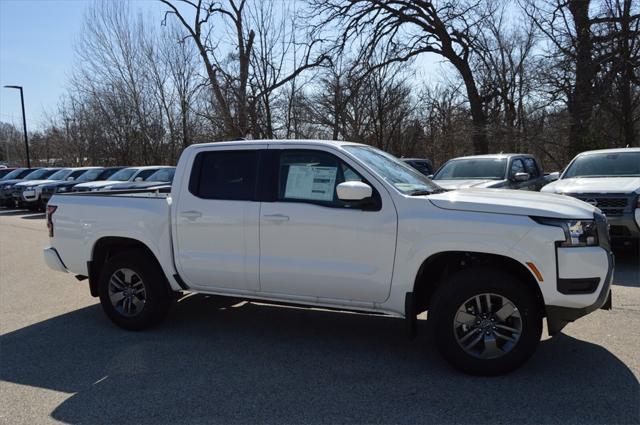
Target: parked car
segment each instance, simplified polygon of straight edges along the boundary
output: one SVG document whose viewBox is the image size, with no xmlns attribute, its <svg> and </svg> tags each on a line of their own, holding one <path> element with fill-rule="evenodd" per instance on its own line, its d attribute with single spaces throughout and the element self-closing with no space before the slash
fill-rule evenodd
<svg viewBox="0 0 640 425">
<path fill-rule="evenodd" d="M 117 183 L 106 186 L 101 190 L 122 190 L 145 189 L 154 189 L 170 185 L 173 180 L 175 172 L 175 167 L 170 167 L 157 170 L 157 171 L 149 176 L 146 180 L 121 183 Z"/>
<path fill-rule="evenodd" d="M 152 174 L 161 169 L 170 168 L 166 166 L 143 166 L 141 167 L 131 167 L 125 168 L 115 173 L 106 180 L 89 182 L 76 185 L 72 190 L 77 192 L 92 191 L 96 191 L 101 190 L 105 187 L 111 185 L 121 182 L 141 182 L 146 180 Z"/>
<path fill-rule="evenodd" d="M 17 169 L 15 168 L 9 168 L 5 166 L 4 168 L 0 168 L 0 179 L 1 179 L 13 171 Z"/>
<path fill-rule="evenodd" d="M 88 182 L 105 180 L 118 171 L 126 167 L 109 167 L 105 168 L 97 167 L 85 171 L 72 181 L 62 181 L 45 184 L 41 186 L 41 199 L 45 205 L 54 193 L 63 193 L 71 190 L 75 185 Z"/>
<path fill-rule="evenodd" d="M 427 309 L 438 348 L 453 365 L 468 373 L 492 375 L 514 370 L 532 355 L 540 339 L 545 315 L 552 336 L 572 321 L 599 308 L 609 308 L 613 261 L 604 216 L 590 204 L 563 196 L 526 192 L 483 190 L 444 192 L 427 178 L 389 154 L 365 145 L 337 141 L 257 140 L 192 145 L 185 149 L 178 163 L 171 193 L 139 192 L 122 196 L 118 193 L 55 194 L 46 209 L 51 246 L 44 250 L 44 258 L 50 268 L 87 278 L 92 296 L 99 296 L 104 312 L 114 323 L 126 329 L 143 329 L 158 323 L 167 312 L 175 294 L 184 291 L 405 317 L 408 330 L 415 331 L 416 315 Z"/>
<path fill-rule="evenodd" d="M 31 210 L 37 210 L 43 208 L 44 204 L 41 199 L 42 186 L 47 184 L 71 181 L 75 180 L 79 176 L 88 170 L 97 167 L 78 167 L 74 168 L 63 168 L 58 170 L 47 178 L 42 180 L 32 180 L 14 184 L 14 197 L 18 206 L 23 208 L 27 208 Z"/>
<path fill-rule="evenodd" d="M 600 209 L 607 217 L 610 224 L 610 234 L 613 239 L 627 242 L 640 240 L 640 148 L 624 148 L 590 151 L 581 153 L 574 158 L 563 172 L 559 180 L 543 187 L 542 192 L 565 194 L 584 201 Z"/>
<path fill-rule="evenodd" d="M 20 181 L 29 174 L 35 170 L 31 168 L 18 168 L 4 176 L 5 177 L 0 178 L 0 206 L 7 207 L 14 207 L 11 188 L 15 183 Z M 5 186 L 7 188 L 5 191 Z"/>
<path fill-rule="evenodd" d="M 441 187 L 448 190 L 467 188 L 489 188 L 520 189 L 536 191 L 558 176 L 557 174 L 545 176 L 539 161 L 533 155 L 519 154 L 491 154 L 456 158 L 448 161 L 431 178 Z"/>
<path fill-rule="evenodd" d="M 0 202 L 2 206 L 11 207 L 15 207 L 15 201 L 13 195 L 13 187 L 16 183 L 43 178 L 44 178 L 56 171 L 55 169 L 31 168 L 25 168 L 23 169 L 19 169 L 15 171 L 16 174 L 13 172 L 6 176 L 0 183 Z"/>
<path fill-rule="evenodd" d="M 426 176 L 430 176 L 433 174 L 434 170 L 432 162 L 428 159 L 420 158 L 401 158 L 402 161 L 414 168 L 424 175 Z"/>
</svg>

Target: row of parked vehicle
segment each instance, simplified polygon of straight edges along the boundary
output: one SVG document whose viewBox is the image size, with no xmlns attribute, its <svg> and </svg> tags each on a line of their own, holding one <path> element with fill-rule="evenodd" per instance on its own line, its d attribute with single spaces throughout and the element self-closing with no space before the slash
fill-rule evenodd
<svg viewBox="0 0 640 425">
<path fill-rule="evenodd" d="M 85 167 L 63 168 L 20 168 L 12 169 L 6 168 L 0 170 L 0 206 L 26 208 L 32 210 L 43 210 L 51 197 L 56 193 L 123 190 L 134 189 L 159 189 L 170 187 L 176 167 L 164 166 L 141 166 L 139 167 Z"/>
<path fill-rule="evenodd" d="M 590 151 L 584 152 L 576 156 L 561 173 L 557 172 L 545 174 L 538 159 L 531 155 L 517 154 L 500 154 L 463 157 L 450 160 L 432 174 L 433 169 L 427 160 L 402 159 L 407 163 L 429 177 L 442 188 L 449 190 L 468 188 L 495 188 L 532 190 L 567 195 L 584 201 L 600 209 L 606 216 L 610 225 L 609 230 L 611 238 L 628 241 L 640 239 L 640 148 L 623 148 Z M 423 161 L 417 166 L 413 164 L 417 161 Z"/>
</svg>

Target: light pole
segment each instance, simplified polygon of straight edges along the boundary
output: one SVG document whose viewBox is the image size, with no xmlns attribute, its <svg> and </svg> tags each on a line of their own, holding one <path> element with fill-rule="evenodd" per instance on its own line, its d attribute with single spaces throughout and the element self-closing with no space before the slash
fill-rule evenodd
<svg viewBox="0 0 640 425">
<path fill-rule="evenodd" d="M 23 126 L 25 145 L 26 152 L 27 168 L 31 168 L 30 161 L 29 149 L 27 129 L 24 103 L 23 88 L 22 86 L 12 85 L 6 85 L 3 87 L 8 88 L 16 89 L 20 90 L 21 104 L 22 108 Z"/>
</svg>

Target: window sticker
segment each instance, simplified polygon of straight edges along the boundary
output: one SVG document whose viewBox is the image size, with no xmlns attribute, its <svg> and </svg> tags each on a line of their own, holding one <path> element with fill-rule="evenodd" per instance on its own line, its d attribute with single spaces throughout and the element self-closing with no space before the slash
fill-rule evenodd
<svg viewBox="0 0 640 425">
<path fill-rule="evenodd" d="M 337 173 L 337 167 L 295 165 L 291 165 L 288 172 L 285 193 L 285 198 L 301 199 L 324 201 L 332 201 L 334 196 L 334 190 Z"/>
</svg>

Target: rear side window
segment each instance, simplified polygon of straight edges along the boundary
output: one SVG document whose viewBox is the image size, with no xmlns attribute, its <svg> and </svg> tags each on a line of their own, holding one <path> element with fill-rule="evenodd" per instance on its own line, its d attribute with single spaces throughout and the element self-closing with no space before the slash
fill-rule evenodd
<svg viewBox="0 0 640 425">
<path fill-rule="evenodd" d="M 258 150 L 240 150 L 238 151 L 212 151 L 199 153 L 195 159 L 189 186 L 189 191 L 197 197 L 207 199 L 232 200 L 254 200 L 256 192 L 256 181 L 258 158 Z"/>
</svg>

